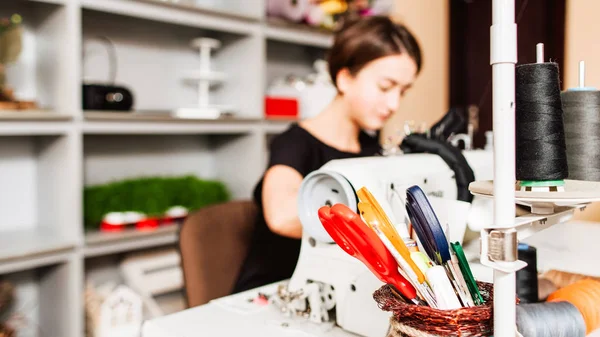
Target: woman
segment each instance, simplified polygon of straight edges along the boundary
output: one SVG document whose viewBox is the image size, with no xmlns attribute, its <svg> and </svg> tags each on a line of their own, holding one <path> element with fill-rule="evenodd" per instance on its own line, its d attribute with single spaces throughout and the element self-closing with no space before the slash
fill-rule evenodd
<svg viewBox="0 0 600 337">
<path fill-rule="evenodd" d="M 299 255 L 302 229 L 297 210 L 297 194 L 303 178 L 329 161 L 336 159 L 377 155 L 381 149 L 377 136 L 369 136 L 366 131 L 378 132 L 389 118 L 398 108 L 401 97 L 410 88 L 421 68 L 421 52 L 417 41 L 405 27 L 395 24 L 388 17 L 367 17 L 348 23 L 337 33 L 328 58 L 330 75 L 339 93 L 320 114 L 292 126 L 273 140 L 270 147 L 270 158 L 267 170 L 255 189 L 254 197 L 259 209 L 256 226 L 247 259 L 241 270 L 234 292 L 247 290 L 292 277 Z"/>
</svg>

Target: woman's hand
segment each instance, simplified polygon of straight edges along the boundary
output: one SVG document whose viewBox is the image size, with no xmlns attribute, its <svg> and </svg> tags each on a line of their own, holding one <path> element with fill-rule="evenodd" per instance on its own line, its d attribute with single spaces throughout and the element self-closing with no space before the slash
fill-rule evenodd
<svg viewBox="0 0 600 337">
<path fill-rule="evenodd" d="M 297 171 L 289 166 L 281 165 L 276 165 L 267 170 L 264 177 L 262 199 L 264 216 L 267 224 L 271 231 L 282 236 L 299 239 L 302 237 L 302 226 L 298 216 L 297 201 L 299 188 L 303 179 L 302 175 Z"/>
</svg>

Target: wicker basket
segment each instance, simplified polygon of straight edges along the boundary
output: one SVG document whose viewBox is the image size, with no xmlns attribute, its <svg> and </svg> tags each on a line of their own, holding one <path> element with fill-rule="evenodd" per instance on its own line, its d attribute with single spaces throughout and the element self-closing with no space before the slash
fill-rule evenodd
<svg viewBox="0 0 600 337">
<path fill-rule="evenodd" d="M 485 301 L 484 305 L 473 307 L 450 310 L 443 310 L 407 303 L 398 297 L 389 285 L 385 285 L 376 291 L 373 296 L 380 309 L 393 313 L 390 322 L 390 331 L 387 337 L 429 337 L 448 336 L 477 337 L 492 336 L 493 328 L 493 283 L 476 282 Z"/>
</svg>

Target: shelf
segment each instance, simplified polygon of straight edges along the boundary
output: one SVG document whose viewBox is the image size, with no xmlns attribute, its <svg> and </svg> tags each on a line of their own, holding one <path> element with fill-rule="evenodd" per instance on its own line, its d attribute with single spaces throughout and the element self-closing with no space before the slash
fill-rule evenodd
<svg viewBox="0 0 600 337">
<path fill-rule="evenodd" d="M 265 34 L 267 39 L 296 44 L 321 48 L 330 48 L 333 43 L 333 33 L 299 24 L 292 24 L 278 21 L 270 18 L 265 28 Z"/>
<path fill-rule="evenodd" d="M 287 130 L 292 123 L 297 123 L 298 121 L 299 120 L 283 119 L 281 120 L 265 120 L 262 125 L 263 129 L 266 134 L 271 135 L 279 134 Z"/>
<path fill-rule="evenodd" d="M 256 4 L 249 4 L 247 0 L 237 0 L 237 4 L 231 0 L 221 4 L 217 1 L 213 3 L 223 6 L 220 8 L 211 8 L 207 6 L 201 6 L 200 1 L 196 1 L 197 5 L 191 5 L 183 2 L 179 3 L 175 3 L 180 0 L 134 0 L 140 2 L 145 2 L 153 4 L 158 4 L 174 8 L 177 8 L 188 11 L 194 11 L 240 19 L 249 20 L 260 20 L 264 14 L 263 8 L 256 8 Z M 239 5 L 250 5 L 251 8 L 256 11 L 256 15 L 245 14 L 238 11 L 234 12 L 226 9 L 234 8 L 239 11 Z M 167 2 L 171 1 L 171 3 Z"/>
<path fill-rule="evenodd" d="M 72 115 L 56 113 L 48 110 L 0 110 L 0 122 L 5 121 L 67 121 L 72 119 Z"/>
<path fill-rule="evenodd" d="M 211 11 L 190 6 L 175 6 L 155 1 L 113 0 L 81 0 L 81 5 L 83 9 L 116 14 L 130 17 L 134 17 L 176 25 L 202 28 L 238 34 L 247 35 L 257 31 L 258 26 L 253 25 L 252 21 L 234 18 L 230 15 L 214 15 L 215 11 Z"/>
<path fill-rule="evenodd" d="M 67 261 L 73 252 L 76 244 L 62 237 L 37 229 L 11 232 L 4 232 L 0 233 L 0 274 L 3 274 L 26 270 L 51 265 Z"/>
<path fill-rule="evenodd" d="M 116 233 L 96 232 L 90 232 L 85 235 L 85 244 L 84 255 L 87 257 L 92 257 L 133 251 L 136 250 L 175 244 L 178 238 L 178 226 L 174 225 L 170 225 L 153 231 L 142 231 L 130 230 Z"/>
<path fill-rule="evenodd" d="M 258 119 L 240 119 L 236 118 L 206 119 L 175 118 L 166 113 L 153 113 L 135 112 L 131 113 L 111 112 L 85 112 L 84 117 L 83 132 L 86 134 L 223 134 L 227 135 L 248 133 L 254 130 L 254 125 L 261 121 Z"/>
<path fill-rule="evenodd" d="M 68 122 L 73 119 L 71 115 L 56 113 L 42 110 L 22 111 L 9 111 L 5 110 L 0 112 L 0 136 L 23 135 L 58 135 L 66 133 L 68 126 Z"/>
<path fill-rule="evenodd" d="M 27 0 L 31 2 L 44 3 L 58 5 L 65 5 L 67 0 Z"/>
</svg>

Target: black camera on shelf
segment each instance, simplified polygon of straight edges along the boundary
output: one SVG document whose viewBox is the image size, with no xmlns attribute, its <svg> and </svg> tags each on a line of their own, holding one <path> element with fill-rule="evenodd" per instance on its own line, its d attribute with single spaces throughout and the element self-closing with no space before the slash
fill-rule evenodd
<svg viewBox="0 0 600 337">
<path fill-rule="evenodd" d="M 130 111 L 133 105 L 134 100 L 131 91 L 124 87 L 120 86 L 93 84 L 84 84 L 82 92 L 83 98 L 83 110 L 100 110 L 123 111 Z"/>
</svg>

